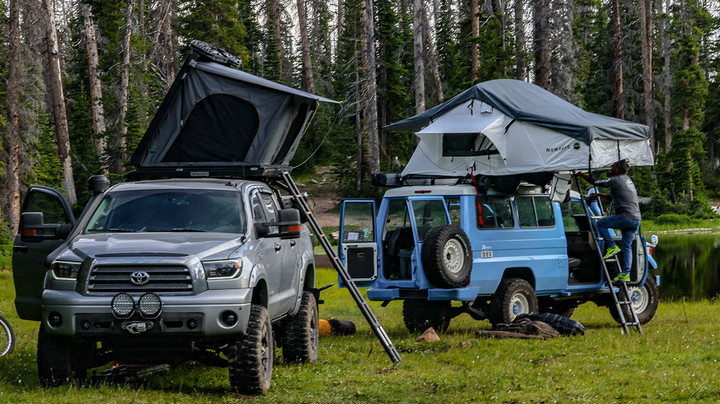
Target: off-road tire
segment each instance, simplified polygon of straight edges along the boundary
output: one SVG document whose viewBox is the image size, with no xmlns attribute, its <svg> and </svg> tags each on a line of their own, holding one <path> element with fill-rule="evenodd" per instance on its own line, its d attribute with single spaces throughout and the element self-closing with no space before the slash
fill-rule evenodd
<svg viewBox="0 0 720 404">
<path fill-rule="evenodd" d="M 198 40 L 193 40 L 190 44 L 191 49 L 200 55 L 214 62 L 229 66 L 240 67 L 243 61 L 238 57 L 227 51 L 205 42 Z"/>
<path fill-rule="evenodd" d="M 528 281 L 518 278 L 509 278 L 503 280 L 495 293 L 491 296 L 491 300 L 488 310 L 488 317 L 494 328 L 499 324 L 510 324 L 518 314 L 528 314 L 537 313 L 538 303 L 534 289 Z"/>
<path fill-rule="evenodd" d="M 566 335 L 584 335 L 585 327 L 579 322 L 558 314 L 550 313 L 537 313 L 533 314 L 521 314 L 517 316 L 515 320 L 525 318 L 529 318 L 530 320 L 541 321 L 550 325 L 561 334 Z"/>
<path fill-rule="evenodd" d="M 472 269 L 472 250 L 467 234 L 457 225 L 442 225 L 429 230 L 424 238 L 421 256 L 424 271 L 427 278 L 433 285 L 442 288 L 455 288 L 467 285 Z"/>
<path fill-rule="evenodd" d="M 406 328 L 412 333 L 422 332 L 432 326 L 438 332 L 444 332 L 449 326 L 452 317 L 450 312 L 451 310 L 451 305 L 450 301 L 407 300 L 403 300 L 403 317 Z"/>
<path fill-rule="evenodd" d="M 95 360 L 96 343 L 91 341 L 92 342 L 75 342 L 70 345 L 71 355 L 71 366 L 74 379 L 78 381 L 83 381 L 87 376 L 87 370 L 92 367 Z"/>
<path fill-rule="evenodd" d="M 283 345 L 283 356 L 286 362 L 311 363 L 316 363 L 318 356 L 319 328 L 319 316 L 316 301 L 314 295 L 306 290 L 303 294 L 299 311 L 293 316 L 287 319 L 281 329 Z"/>
<path fill-rule="evenodd" d="M 632 286 L 628 286 L 629 293 L 640 324 L 647 324 L 654 316 L 658 306 L 659 292 L 657 284 L 653 276 L 648 276 L 642 287 Z M 608 303 L 609 309 L 612 316 L 615 321 L 620 324 L 621 320 L 614 304 Z M 625 305 L 622 305 L 626 322 L 632 322 L 632 315 Z"/>
<path fill-rule="evenodd" d="M 263 394 L 269 390 L 271 383 L 275 348 L 271 323 L 267 309 L 260 305 L 252 305 L 246 334 L 239 338 L 231 344 L 228 353 L 228 366 L 230 383 L 232 390 L 247 394 Z"/>
<path fill-rule="evenodd" d="M 70 344 L 66 341 L 60 339 L 52 335 L 47 335 L 42 326 L 39 331 L 37 349 L 37 358 L 38 374 L 41 385 L 45 387 L 55 386 L 60 386 L 69 382 L 73 376 Z"/>
<path fill-rule="evenodd" d="M 578 305 L 577 300 L 555 300 L 547 298 L 539 301 L 539 313 L 548 313 L 557 314 L 569 318 L 571 317 Z"/>
<path fill-rule="evenodd" d="M 0 340 L 0 357 L 8 355 L 12 353 L 14 348 L 15 342 L 15 337 L 13 329 L 8 322 L 4 317 L 0 316 L 0 333 L 5 334 Z"/>
</svg>

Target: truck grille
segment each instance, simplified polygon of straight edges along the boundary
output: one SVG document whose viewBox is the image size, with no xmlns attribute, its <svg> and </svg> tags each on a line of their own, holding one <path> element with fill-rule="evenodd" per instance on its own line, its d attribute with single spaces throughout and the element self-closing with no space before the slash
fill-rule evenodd
<svg viewBox="0 0 720 404">
<path fill-rule="evenodd" d="M 88 282 L 88 292 L 149 292 L 153 291 L 164 292 L 192 292 L 192 280 L 189 269 L 185 266 L 179 265 L 99 265 L 92 268 Z M 147 283 L 139 285 L 131 281 L 131 275 L 137 272 L 143 272 L 148 275 Z"/>
</svg>

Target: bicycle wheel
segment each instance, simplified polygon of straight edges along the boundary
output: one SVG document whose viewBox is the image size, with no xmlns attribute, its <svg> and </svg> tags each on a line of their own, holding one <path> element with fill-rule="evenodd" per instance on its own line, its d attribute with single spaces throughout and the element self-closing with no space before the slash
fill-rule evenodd
<svg viewBox="0 0 720 404">
<path fill-rule="evenodd" d="M 9 354 L 13 351 L 15 340 L 14 333 L 12 328 L 6 319 L 0 315 L 0 356 L 4 356 Z"/>
</svg>

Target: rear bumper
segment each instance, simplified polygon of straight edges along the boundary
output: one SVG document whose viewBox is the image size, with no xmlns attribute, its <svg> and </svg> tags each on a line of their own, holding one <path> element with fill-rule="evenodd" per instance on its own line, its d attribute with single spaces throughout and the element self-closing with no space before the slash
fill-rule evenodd
<svg viewBox="0 0 720 404">
<path fill-rule="evenodd" d="M 424 299 L 434 301 L 452 300 L 453 301 L 474 301 L 480 292 L 481 287 L 464 287 L 466 288 L 444 289 L 426 289 L 428 290 L 416 289 L 386 288 L 381 289 L 377 288 L 369 289 L 367 292 L 368 299 L 375 301 L 384 301 L 414 299 Z"/>
<path fill-rule="evenodd" d="M 249 319 L 252 294 L 252 289 L 234 289 L 232 290 L 208 290 L 197 295 L 167 296 L 159 295 L 162 303 L 162 310 L 159 316 L 153 319 L 142 318 L 137 309 L 129 319 L 115 319 L 111 309 L 112 296 L 86 296 L 74 291 L 56 290 L 44 290 L 43 295 L 42 320 L 47 334 L 101 339 L 107 337 L 127 336 L 131 338 L 140 335 L 153 336 L 170 335 L 192 339 L 210 339 L 245 333 Z M 238 318 L 234 325 L 228 326 L 219 321 L 221 314 L 230 311 Z M 144 323 L 145 330 L 137 334 L 127 331 L 127 325 Z M 53 327 L 47 318 L 52 314 L 61 316 L 61 324 Z M 136 304 L 139 297 L 132 294 Z"/>
</svg>

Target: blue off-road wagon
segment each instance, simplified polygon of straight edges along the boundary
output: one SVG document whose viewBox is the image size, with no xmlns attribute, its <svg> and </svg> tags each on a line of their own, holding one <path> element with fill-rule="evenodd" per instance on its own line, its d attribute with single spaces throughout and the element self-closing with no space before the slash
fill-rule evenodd
<svg viewBox="0 0 720 404">
<path fill-rule="evenodd" d="M 629 159 L 633 166 L 652 166 L 653 159 L 647 126 L 587 112 L 532 84 L 514 80 L 494 80 L 475 85 L 454 98 L 423 113 L 390 125 L 385 130 L 415 131 L 419 139 L 416 149 L 401 174 L 375 174 L 374 184 L 390 187 L 378 205 L 372 200 L 345 200 L 341 209 L 339 254 L 358 286 L 366 286 L 369 299 L 388 303 L 402 299 L 405 324 L 413 332 L 429 325 L 444 330 L 455 315 L 465 312 L 478 319 L 488 319 L 494 324 L 509 323 L 520 313 L 547 312 L 569 316 L 577 305 L 589 301 L 612 307 L 611 313 L 625 330 L 651 320 L 658 306 L 658 279 L 649 272 L 655 266 L 648 244 L 639 231 L 632 245 L 632 275 L 629 284 L 614 285 L 610 280 L 618 270 L 615 261 L 602 262 L 602 242 L 593 225 L 602 212 L 591 213 L 591 202 L 582 196 L 588 191 L 574 180 L 574 171 L 604 171 L 619 159 Z M 635 313 L 622 314 L 628 305 Z M 619 300 L 615 292 L 626 295 Z"/>
</svg>

